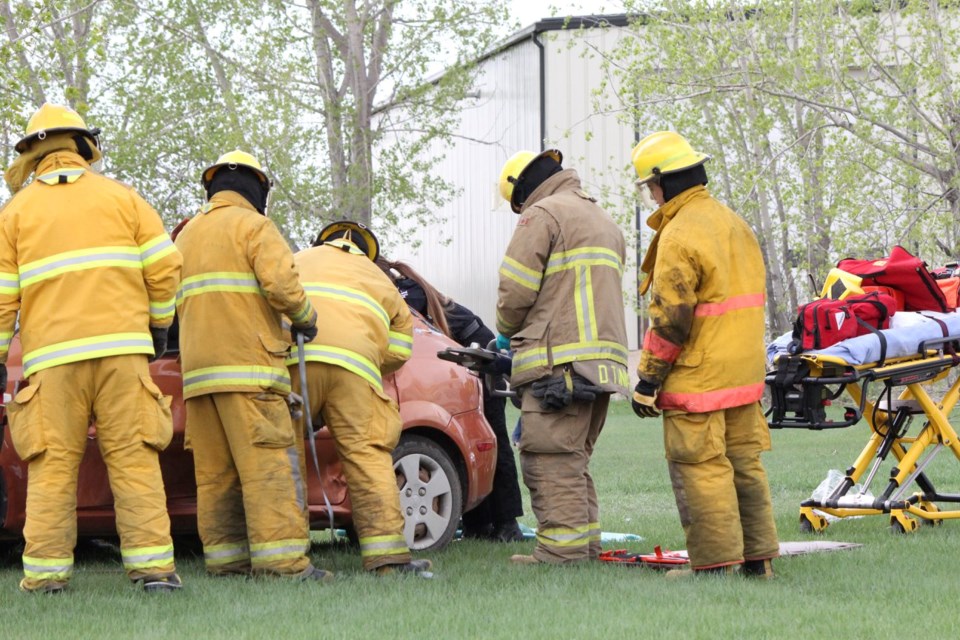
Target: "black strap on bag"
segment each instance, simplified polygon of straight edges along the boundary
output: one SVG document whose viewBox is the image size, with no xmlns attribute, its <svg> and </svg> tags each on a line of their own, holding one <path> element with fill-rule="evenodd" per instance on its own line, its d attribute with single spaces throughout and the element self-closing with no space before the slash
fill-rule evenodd
<svg viewBox="0 0 960 640">
<path fill-rule="evenodd" d="M 943 349 L 945 354 L 949 354 L 955 366 L 960 363 L 960 355 L 957 351 L 956 342 L 951 341 L 943 343 Z M 942 333 L 942 338 L 947 338 L 949 335 L 949 330 L 945 322 L 938 318 L 924 314 L 920 314 L 921 316 L 937 323 Z"/>
<path fill-rule="evenodd" d="M 884 366 L 887 349 L 887 342 L 886 338 L 882 332 L 860 318 L 854 315 L 854 319 L 862 326 L 877 336 L 880 344 L 880 358 L 877 366 L 880 367 Z"/>
</svg>

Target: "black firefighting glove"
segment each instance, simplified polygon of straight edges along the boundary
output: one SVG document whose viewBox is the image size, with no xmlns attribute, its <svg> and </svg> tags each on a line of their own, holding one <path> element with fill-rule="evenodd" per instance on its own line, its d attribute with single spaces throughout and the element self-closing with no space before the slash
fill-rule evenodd
<svg viewBox="0 0 960 640">
<path fill-rule="evenodd" d="M 541 407 L 550 410 L 557 410 L 565 408 L 573 402 L 593 402 L 598 394 L 605 392 L 602 388 L 594 385 L 588 380 L 577 374 L 572 374 L 568 369 L 562 377 L 556 377 L 544 378 L 535 382 L 531 386 L 531 393 L 540 400 Z"/>
<path fill-rule="evenodd" d="M 650 418 L 659 417 L 660 413 L 656 407 L 656 402 L 659 391 L 659 386 L 641 379 L 640 379 L 635 388 L 632 399 L 632 407 L 635 414 L 641 418 Z"/>
<path fill-rule="evenodd" d="M 540 405 L 543 409 L 550 410 L 559 410 L 568 406 L 572 401 L 572 381 L 568 372 L 563 377 L 546 377 L 538 380 L 532 383 L 530 389 L 532 395 L 540 400 Z"/>
<path fill-rule="evenodd" d="M 6 388 L 8 377 L 7 369 L 5 364 L 0 363 L 0 394 L 6 393 Z"/>
<path fill-rule="evenodd" d="M 151 363 L 165 354 L 167 348 L 168 336 L 168 327 L 150 327 L 150 331 L 153 343 L 154 351 L 153 357 L 147 359 Z"/>
<path fill-rule="evenodd" d="M 572 397 L 574 402 L 592 402 L 596 399 L 597 395 L 605 392 L 604 388 L 592 384 L 589 380 L 577 374 L 573 374 L 573 381 Z"/>
<path fill-rule="evenodd" d="M 482 374 L 498 376 L 507 375 L 511 374 L 512 358 L 498 353 L 496 357 L 490 361 L 483 361 L 478 364 L 477 369 Z"/>
<path fill-rule="evenodd" d="M 291 335 L 292 341 L 296 346 L 298 334 L 302 334 L 304 343 L 309 343 L 317 337 L 318 333 L 318 329 L 315 322 L 311 324 L 295 324 L 291 326 Z"/>
</svg>

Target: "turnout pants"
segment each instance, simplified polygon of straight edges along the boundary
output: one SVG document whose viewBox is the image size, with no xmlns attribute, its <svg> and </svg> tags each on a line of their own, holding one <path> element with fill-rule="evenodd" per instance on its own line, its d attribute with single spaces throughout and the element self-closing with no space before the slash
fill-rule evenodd
<svg viewBox="0 0 960 640">
<path fill-rule="evenodd" d="M 703 569 L 741 563 L 745 560 L 769 559 L 779 556 L 778 539 L 773 517 L 768 481 L 759 455 L 770 448 L 769 431 L 758 402 L 708 413 L 665 412 L 663 421 L 666 457 L 692 568 Z"/>
<path fill-rule="evenodd" d="M 593 403 L 574 403 L 562 410 L 549 412 L 541 408 L 538 400 L 527 389 L 522 398 L 522 431 L 519 444 L 521 465 L 524 481 L 530 492 L 532 509 L 537 519 L 537 544 L 532 556 L 543 562 L 562 563 L 598 558 L 601 550 L 598 501 L 593 481 L 588 468 L 591 455 L 604 423 L 609 402 L 609 394 L 599 394 Z"/>
<path fill-rule="evenodd" d="M 203 544 L 206 568 L 212 574 L 246 573 L 296 575 L 311 566 L 306 552 L 309 547 L 308 525 L 304 516 L 305 486 L 293 427 L 285 397 L 267 391 L 259 393 L 227 392 L 210 394 L 187 399 L 187 447 L 193 449 L 197 487 L 198 525 Z"/>
<path fill-rule="evenodd" d="M 30 377 L 28 386 L 20 390 L 9 407 L 12 442 L 21 458 L 28 462 L 28 482 L 26 510 L 23 589 L 34 590 L 49 585 L 66 583 L 72 577 L 77 530 L 76 518 L 78 470 L 86 448 L 91 417 L 96 416 L 96 440 L 107 470 L 113 496 L 124 569 L 131 580 L 172 574 L 175 569 L 169 517 L 157 453 L 167 447 L 173 434 L 169 400 L 151 380 L 145 355 L 120 355 L 60 365 L 40 371 Z"/>
<path fill-rule="evenodd" d="M 404 535 L 405 523 L 400 510 L 399 496 L 392 458 L 392 453 L 399 440 L 402 424 L 396 404 L 358 375 L 336 365 L 320 362 L 307 362 L 308 393 L 313 415 L 320 414 L 332 434 L 347 484 L 352 506 L 353 523 L 359 537 L 363 569 L 370 570 L 386 565 L 407 563 L 412 559 Z M 299 370 L 295 365 L 289 369 L 296 393 L 300 390 Z"/>
</svg>

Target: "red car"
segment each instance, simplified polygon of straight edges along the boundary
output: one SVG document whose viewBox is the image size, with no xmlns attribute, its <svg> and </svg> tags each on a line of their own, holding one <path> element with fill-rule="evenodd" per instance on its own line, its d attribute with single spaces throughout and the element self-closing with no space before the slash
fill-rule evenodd
<svg viewBox="0 0 960 640">
<path fill-rule="evenodd" d="M 411 550 L 434 550 L 444 547 L 454 536 L 461 514 L 477 505 L 491 490 L 496 459 L 496 439 L 482 412 L 482 394 L 478 378 L 458 365 L 436 358 L 437 352 L 456 344 L 416 317 L 412 358 L 397 372 L 384 378 L 384 390 L 398 401 L 404 429 L 394 457 L 401 508 L 406 519 L 405 534 Z M 159 456 L 174 535 L 196 533 L 196 489 L 192 454 L 183 449 L 185 414 L 178 352 L 170 352 L 150 365 L 153 379 L 165 393 L 174 397 L 172 405 L 174 433 L 170 446 Z M 91 424 L 88 434 L 88 444 L 79 472 L 78 505 L 78 531 L 81 536 L 115 535 L 113 501 L 106 470 L 97 446 L 95 425 Z M 13 450 L 5 414 L 0 417 L 0 541 L 20 539 L 25 518 L 27 467 Z M 316 433 L 315 441 L 323 475 L 323 488 L 332 506 L 335 526 L 350 529 L 351 508 L 346 485 L 330 432 L 324 427 Z M 312 529 L 329 528 L 329 516 L 308 448 L 308 497 Z M 21 351 L 18 337 L 14 339 L 8 359 L 8 394 L 12 394 L 21 374 Z"/>
</svg>

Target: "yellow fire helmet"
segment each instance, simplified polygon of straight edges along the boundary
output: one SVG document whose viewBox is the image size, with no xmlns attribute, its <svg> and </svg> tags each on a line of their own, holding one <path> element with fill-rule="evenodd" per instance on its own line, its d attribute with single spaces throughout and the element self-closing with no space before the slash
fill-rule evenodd
<svg viewBox="0 0 960 640">
<path fill-rule="evenodd" d="M 501 196 L 511 204 L 511 209 L 516 213 L 520 212 L 520 204 L 516 203 L 513 198 L 515 185 L 520 179 L 526 169 L 536 160 L 542 157 L 549 156 L 557 162 L 562 164 L 562 153 L 556 149 L 549 149 L 538 154 L 528 150 L 522 150 L 517 152 L 506 161 L 500 173 L 499 188 Z"/>
<path fill-rule="evenodd" d="M 674 173 L 689 169 L 700 165 L 711 159 L 709 155 L 695 151 L 684 137 L 674 132 L 668 131 L 662 131 L 648 135 L 635 146 L 632 151 L 632 162 L 638 176 L 637 185 L 645 184 L 659 175 Z"/>
<path fill-rule="evenodd" d="M 23 153 L 29 146 L 32 141 L 45 139 L 48 135 L 53 133 L 73 131 L 86 134 L 99 149 L 99 128 L 89 129 L 80 115 L 68 106 L 49 103 L 44 103 L 29 119 L 24 136 L 15 144 L 15 150 L 19 153 Z"/>
<path fill-rule="evenodd" d="M 258 176 L 268 187 L 272 187 L 272 182 L 257 159 L 249 153 L 239 150 L 235 150 L 223 154 L 218 159 L 215 164 L 211 165 L 202 172 L 202 182 L 205 189 L 208 189 L 211 181 L 215 173 L 222 167 L 226 167 L 232 170 L 236 170 L 240 166 L 246 167 L 254 171 Z"/>
<path fill-rule="evenodd" d="M 379 242 L 371 230 L 362 223 L 348 220 L 344 220 L 331 223 L 324 227 L 320 232 L 313 246 L 320 246 L 329 240 L 331 236 L 338 232 L 344 232 L 343 237 L 357 245 L 361 250 L 365 250 L 366 255 L 371 261 L 375 261 L 379 255 Z"/>
</svg>

